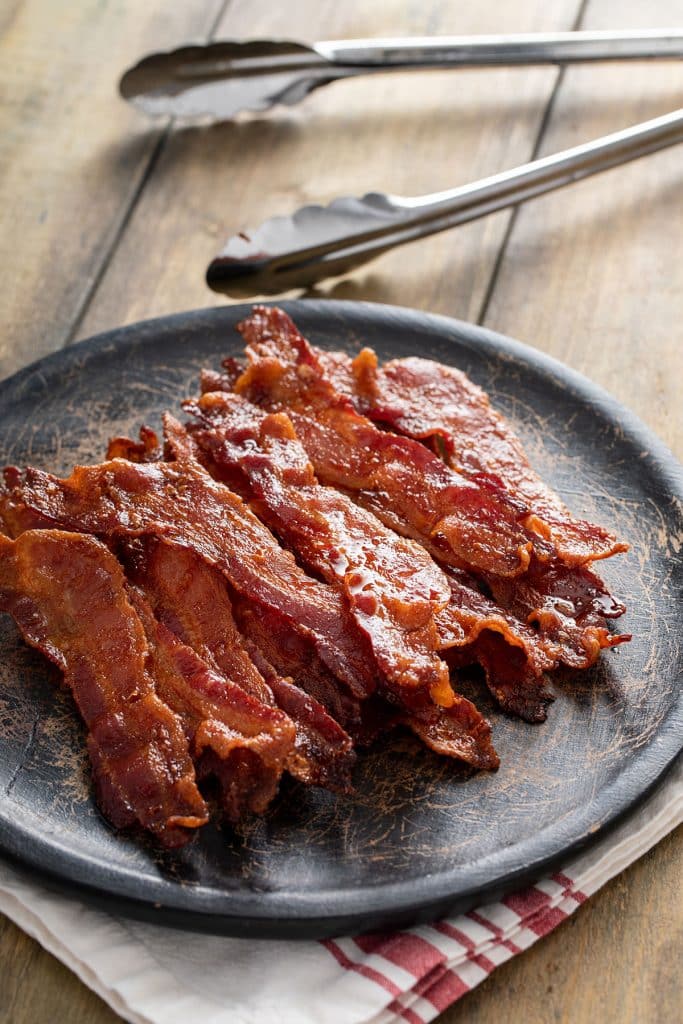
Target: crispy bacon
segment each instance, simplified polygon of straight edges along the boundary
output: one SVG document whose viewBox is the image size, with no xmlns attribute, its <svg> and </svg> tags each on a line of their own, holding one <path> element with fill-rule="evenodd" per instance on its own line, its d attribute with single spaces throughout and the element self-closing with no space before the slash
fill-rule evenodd
<svg viewBox="0 0 683 1024">
<path fill-rule="evenodd" d="M 123 573 L 113 554 L 95 538 L 59 531 L 27 531 L 14 541 L 0 537 L 0 607 L 12 615 L 27 642 L 41 651 L 61 669 L 88 730 L 88 743 L 98 801 L 104 814 L 117 828 L 138 824 L 152 832 L 165 846 L 180 846 L 209 818 L 206 806 L 198 790 L 184 730 L 178 716 L 156 695 L 148 664 L 148 648 L 141 623 L 128 598 Z"/>
<path fill-rule="evenodd" d="M 555 560 L 550 566 L 532 562 L 529 572 L 512 588 L 503 580 L 489 580 L 494 599 L 517 618 L 538 628 L 541 644 L 549 656 L 566 665 L 575 668 L 586 668 L 594 664 L 602 650 L 630 641 L 631 634 L 611 634 L 604 620 L 618 617 L 624 613 L 626 607 L 611 595 L 602 581 L 585 566 L 569 567 Z"/>
<path fill-rule="evenodd" d="M 323 663 L 358 696 L 367 696 L 376 687 L 367 646 L 336 591 L 304 574 L 289 551 L 285 551 L 237 495 L 213 480 L 195 463 L 183 462 L 182 467 L 167 463 L 135 464 L 121 459 L 95 466 L 77 467 L 69 478 L 61 479 L 31 467 L 22 475 L 12 470 L 7 474 L 10 486 L 0 497 L 0 512 L 11 531 L 15 534 L 30 526 L 50 525 L 109 538 L 151 535 L 162 537 L 196 552 L 204 561 L 219 568 L 237 592 L 274 610 L 295 632 L 312 641 Z"/>
<path fill-rule="evenodd" d="M 355 407 L 371 419 L 385 424 L 398 433 L 430 444 L 454 468 L 469 478 L 483 472 L 497 475 L 511 495 L 528 505 L 531 512 L 525 523 L 532 531 L 548 538 L 562 561 L 569 565 L 579 565 L 626 551 L 628 546 L 601 526 L 573 517 L 562 501 L 532 468 L 519 439 L 505 419 L 491 407 L 488 396 L 458 369 L 417 357 L 394 360 L 378 368 L 376 354 L 366 348 L 352 361 L 343 353 L 317 352 L 324 365 L 330 366 L 336 386 L 353 401 Z"/>
<path fill-rule="evenodd" d="M 153 429 L 142 426 L 139 440 L 114 437 L 103 465 L 76 468 L 66 480 L 36 469 L 5 468 L 0 513 L 0 531 L 0 609 L 10 610 L 27 639 L 61 667 L 89 730 L 88 745 L 100 807 L 116 826 L 142 825 L 168 846 L 181 845 L 209 816 L 195 778 L 213 777 L 228 820 L 266 811 L 286 770 L 302 781 L 348 791 L 354 747 L 397 725 L 407 725 L 429 748 L 479 769 L 495 770 L 499 763 L 486 718 L 450 684 L 463 668 L 477 663 L 501 708 L 530 722 L 543 721 L 552 696 L 545 673 L 562 663 L 581 669 L 593 664 L 601 651 L 631 638 L 611 635 L 606 622 L 624 611 L 589 565 L 626 548 L 609 531 L 574 517 L 531 468 L 518 438 L 481 391 L 457 370 L 418 358 L 395 360 L 381 367 L 369 348 L 352 358 L 310 346 L 282 310 L 256 307 L 238 328 L 246 342 L 247 363 L 225 359 L 224 372 L 202 371 L 200 399 L 184 403 L 195 419 L 185 427 L 165 413 L 162 448 Z"/>
<path fill-rule="evenodd" d="M 375 353 L 366 348 L 353 360 L 343 352 L 316 351 L 336 388 L 370 419 L 383 423 L 399 433 L 431 444 L 450 464 L 469 477 L 483 471 L 496 474 L 513 496 L 527 502 L 531 511 L 527 526 L 550 539 L 558 556 L 546 566 L 532 558 L 528 573 L 514 585 L 499 580 L 489 581 L 497 600 L 521 619 L 540 628 L 539 642 L 551 660 L 582 669 L 594 663 L 601 650 L 630 639 L 627 634 L 611 635 L 603 620 L 620 616 L 625 606 L 611 597 L 601 579 L 583 564 L 627 550 L 629 546 L 601 526 L 573 517 L 562 501 L 532 469 L 518 437 L 503 417 L 492 408 L 487 395 L 457 369 L 417 357 L 395 360 L 379 367 Z"/>
<path fill-rule="evenodd" d="M 450 601 L 448 580 L 423 547 L 394 533 L 340 492 L 318 484 L 313 469 L 288 417 L 283 414 L 270 415 L 236 395 L 217 392 L 204 395 L 197 403 L 188 403 L 203 427 L 192 435 L 218 466 L 243 473 L 261 517 L 307 568 L 340 590 L 358 627 L 367 637 L 384 685 L 400 703 L 405 689 L 426 688 L 437 703 L 448 707 L 454 700 L 448 677 L 448 668 L 437 655 L 439 637 L 434 617 Z"/>
<path fill-rule="evenodd" d="M 397 536 L 374 517 L 358 509 L 349 499 L 334 489 L 317 485 L 310 463 L 293 432 L 290 421 L 282 415 L 269 415 L 239 397 L 221 392 L 210 392 L 184 406 L 200 420 L 190 428 L 195 443 L 202 449 L 211 472 L 242 473 L 241 489 L 249 483 L 256 506 L 268 523 L 308 567 L 333 582 L 338 577 L 344 584 L 350 572 L 364 572 L 366 584 L 363 592 L 371 595 L 377 574 L 377 552 L 389 555 L 378 562 L 402 615 L 412 592 L 422 608 L 429 592 L 441 598 L 429 608 L 431 629 L 438 612 L 440 635 L 429 634 L 430 648 L 468 645 L 469 658 L 460 658 L 459 665 L 479 661 L 484 665 L 489 686 L 503 708 L 532 721 L 544 720 L 546 704 L 552 698 L 540 673 L 556 664 L 539 649 L 536 635 L 474 590 L 456 588 L 455 576 L 451 586 L 423 549 Z M 386 646 L 391 658 L 401 649 L 400 639 L 388 632 Z M 402 572 L 394 567 L 397 557 L 404 563 Z M 512 638 L 513 650 L 505 652 L 508 638 Z M 358 561 L 369 554 L 370 566 Z M 451 608 L 445 608 L 452 587 Z M 410 590 L 406 590 L 405 577 L 410 578 Z M 453 629 L 462 634 L 453 640 Z"/>
<path fill-rule="evenodd" d="M 121 545 L 121 554 L 129 576 L 144 593 L 158 620 L 178 638 L 234 686 L 238 686 L 257 702 L 279 708 L 291 718 L 296 732 L 285 762 L 286 769 L 299 780 L 345 791 L 350 788 L 350 771 L 355 760 L 350 737 L 319 703 L 288 679 L 281 678 L 254 645 L 244 640 L 233 618 L 233 606 L 223 577 L 191 551 L 151 537 L 143 537 Z"/>
<path fill-rule="evenodd" d="M 332 718 L 357 740 L 363 719 L 363 710 L 366 700 L 355 695 L 323 665 L 312 644 L 306 638 L 290 629 L 285 621 L 271 610 L 256 602 L 238 598 L 234 606 L 235 619 L 246 640 L 248 649 L 257 663 L 259 654 L 282 677 L 294 679 L 299 686 L 325 708 Z"/>
<path fill-rule="evenodd" d="M 624 607 L 610 597 L 600 579 L 583 565 L 564 567 L 549 539 L 537 539 L 522 573 L 504 574 L 472 563 L 469 569 L 489 587 L 497 601 L 523 623 L 537 626 L 542 635 L 540 642 L 551 659 L 573 666 L 591 664 L 602 649 L 630 639 L 627 635 L 612 637 L 603 619 L 620 615 Z M 349 366 L 339 354 L 318 353 L 290 325 L 289 319 L 280 311 L 259 309 L 240 328 L 247 341 L 250 364 L 235 387 L 269 406 L 292 399 L 298 409 L 303 393 L 314 410 L 342 409 L 347 399 L 336 388 L 349 389 Z M 379 495 L 347 474 L 348 466 L 339 466 L 339 458 L 318 410 L 315 420 L 297 413 L 290 413 L 298 434 L 321 477 L 352 492 L 355 499 L 379 515 L 384 522 L 400 532 L 407 533 L 400 492 L 386 490 Z M 371 391 L 375 362 L 366 355 L 356 368 L 357 391 Z M 424 535 L 420 538 L 438 560 L 463 569 L 445 554 L 443 545 Z M 526 506 L 526 525 L 539 525 Z M 492 479 L 471 468 L 474 481 Z M 570 620 L 572 604 L 577 610 L 573 625 Z M 378 435 L 396 439 L 394 434 Z"/>
<path fill-rule="evenodd" d="M 133 462 L 157 462 L 162 456 L 162 450 L 156 433 L 150 427 L 143 425 L 139 431 L 139 441 L 137 442 L 125 436 L 119 436 L 112 438 L 108 443 L 106 459 L 123 458 Z"/>
<path fill-rule="evenodd" d="M 442 650 L 450 666 L 457 667 L 478 663 L 484 668 L 487 685 L 503 709 L 530 722 L 544 721 L 547 716 L 547 705 L 554 698 L 543 674 L 557 665 L 558 657 L 549 655 L 539 633 L 516 618 L 482 594 L 473 578 L 464 573 L 446 569 L 452 593 L 452 602 L 438 617 Z"/>
<path fill-rule="evenodd" d="M 302 337 L 289 317 L 280 310 L 256 306 L 253 314 L 238 327 L 247 342 L 248 367 L 235 384 L 236 391 L 270 411 L 286 410 L 321 482 L 349 490 L 391 528 L 423 542 L 441 560 L 457 566 L 511 577 L 524 572 L 529 563 L 534 540 L 520 523 L 529 509 L 508 499 L 496 479 L 482 474 L 475 480 L 468 480 L 448 467 L 420 443 L 378 429 L 334 389 L 309 343 Z"/>
<path fill-rule="evenodd" d="M 237 822 L 249 813 L 263 813 L 276 793 L 281 775 L 294 750 L 295 728 L 288 716 L 278 709 L 255 698 L 217 672 L 156 618 L 141 589 L 132 585 L 129 589 L 130 598 L 144 627 L 150 649 L 150 666 L 157 694 L 179 717 L 185 729 L 200 776 L 214 774 L 220 783 L 222 808 L 229 821 Z"/>
<path fill-rule="evenodd" d="M 472 702 L 457 693 L 455 703 L 445 710 L 425 701 L 422 707 L 402 716 L 400 721 L 407 726 L 431 749 L 440 754 L 459 759 L 475 768 L 483 770 L 496 770 L 501 762 L 491 742 L 491 727 Z"/>
</svg>

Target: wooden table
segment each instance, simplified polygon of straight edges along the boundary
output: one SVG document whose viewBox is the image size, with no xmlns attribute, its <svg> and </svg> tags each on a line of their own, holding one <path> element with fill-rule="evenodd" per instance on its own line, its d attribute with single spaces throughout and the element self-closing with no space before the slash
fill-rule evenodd
<svg viewBox="0 0 683 1024">
<path fill-rule="evenodd" d="M 670 25 L 683 22 L 682 0 L 520 0 L 511 4 L 389 0 L 275 4 L 266 0 L 191 0 L 65 4 L 55 0 L 0 0 L 0 203 L 3 225 L 0 242 L 0 375 L 97 331 L 147 317 L 217 302 L 203 283 L 204 268 L 228 233 L 307 202 L 372 189 L 418 193 L 453 186 L 681 106 L 681 63 L 639 64 L 380 76 L 330 85 L 300 105 L 229 125 L 187 128 L 149 124 L 115 97 L 119 71 L 146 51 L 219 36 L 317 38 Z M 551 353 L 599 382 L 642 417 L 680 457 L 683 450 L 681 321 L 683 317 L 683 150 L 678 147 L 539 200 L 387 255 L 353 276 L 321 290 L 324 295 L 404 304 L 484 323 Z M 678 1019 L 680 934 L 680 837 L 673 836 L 614 881 L 552 935 L 496 971 L 486 983 L 440 1017 L 441 1024 L 491 1022 L 503 1012 L 509 1024 L 656 1022 Z M 114 1021 L 115 1015 L 62 966 L 5 919 L 0 926 L 0 1019 L 7 1024 Z"/>
</svg>

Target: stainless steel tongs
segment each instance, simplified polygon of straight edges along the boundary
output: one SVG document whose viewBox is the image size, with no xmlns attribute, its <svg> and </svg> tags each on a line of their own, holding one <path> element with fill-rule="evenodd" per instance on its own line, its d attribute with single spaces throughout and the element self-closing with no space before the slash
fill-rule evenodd
<svg viewBox="0 0 683 1024">
<path fill-rule="evenodd" d="M 411 198 L 374 192 L 358 198 L 348 197 L 336 199 L 327 206 L 304 206 L 291 215 L 269 219 L 259 227 L 231 237 L 218 257 L 208 266 L 207 281 L 212 289 L 235 296 L 246 297 L 258 294 L 274 294 L 344 274 L 392 248 L 472 220 L 674 144 L 683 141 L 683 107 L 671 113 L 470 184 L 447 191 Z"/>
<path fill-rule="evenodd" d="M 630 59 L 683 58 L 683 29 L 667 28 L 646 31 L 608 31 L 537 34 L 328 41 L 308 45 L 280 40 L 218 42 L 149 55 L 125 73 L 120 83 L 121 95 L 150 115 L 170 115 L 181 118 L 210 117 L 228 119 L 243 110 L 262 111 L 278 103 L 295 104 L 317 88 L 341 78 L 394 70 L 556 64 Z"/>
</svg>

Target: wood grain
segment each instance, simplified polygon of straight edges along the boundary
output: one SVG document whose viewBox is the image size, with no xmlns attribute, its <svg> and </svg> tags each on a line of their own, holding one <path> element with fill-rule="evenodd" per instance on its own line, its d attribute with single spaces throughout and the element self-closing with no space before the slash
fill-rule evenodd
<svg viewBox="0 0 683 1024">
<path fill-rule="evenodd" d="M 681 317 L 683 313 L 683 149 L 680 145 L 524 205 L 516 217 L 484 322 L 556 356 L 601 384 L 644 419 L 680 457 L 683 453 L 683 406 L 681 384 Z M 572 67 L 565 73 L 542 144 L 543 155 L 680 107 L 683 75 L 679 61 L 638 64 Z M 620 25 L 631 28 L 675 24 L 683 11 L 680 1 L 654 0 L 646 5 L 633 0 L 618 5 Z M 610 0 L 592 0 L 584 20 L 585 28 L 605 28 L 614 22 L 615 4 Z"/>
<path fill-rule="evenodd" d="M 76 316 L 89 297 L 148 168 L 163 129 L 144 122 L 117 97 L 116 82 L 120 70 L 154 45 L 166 46 L 186 36 L 204 37 L 221 9 L 223 0 L 206 0 L 202 3 L 142 4 L 127 0 L 108 5 L 94 0 L 66 4 L 58 0 L 29 0 L 2 5 L 0 12 L 0 194 L 3 227 L 0 233 L 0 262 L 3 278 L 0 294 L 0 372 L 2 376 L 67 342 Z"/>
<path fill-rule="evenodd" d="M 47 0 L 0 3 L 0 206 L 3 216 L 0 369 L 4 374 L 75 337 L 148 316 L 218 301 L 203 286 L 203 269 L 229 232 L 303 203 L 376 187 L 414 193 L 457 184 L 529 158 L 558 75 L 554 70 L 413 74 L 339 83 L 311 96 L 304 105 L 233 125 L 177 131 L 162 145 L 159 131 L 117 100 L 112 86 L 120 69 L 150 47 L 171 46 L 206 32 L 220 7 L 218 0 L 103 4 L 88 0 L 74 6 Z M 324 293 L 410 305 L 484 322 L 550 352 L 589 374 L 634 408 L 680 455 L 682 442 L 680 325 L 683 309 L 680 147 L 529 204 L 513 220 L 507 212 L 390 254 Z M 675 958 L 683 920 L 680 892 L 681 836 L 679 831 L 612 882 L 556 932 L 496 971 L 488 981 L 439 1018 L 440 1024 L 484 1024 L 503 1016 L 513 1024 L 613 1022 L 647 1024 L 678 1019 L 681 984 Z M 221 35 L 280 34 L 311 39 L 346 35 L 531 30 L 571 27 L 580 3 L 422 3 L 309 0 L 292 5 L 234 0 L 219 26 Z M 545 153 L 680 105 L 680 64 L 572 68 L 564 74 L 541 141 Z M 118 1018 L 73 975 L 5 919 L 0 919 L 0 1020 L 5 1024 L 46 1024 L 58 1020 L 108 1024 Z M 681 2 L 589 0 L 583 26 L 674 24 L 681 21 Z"/>
<path fill-rule="evenodd" d="M 523 954 L 498 968 L 483 984 L 440 1016 L 436 1024 L 488 1024 L 501 1018 L 512 1024 L 594 1024 L 658 1024 L 679 1019 L 680 1003 L 680 952 L 683 941 L 683 910 L 680 881 L 683 830 L 678 830 L 625 872 L 615 878 L 562 925 Z"/>
<path fill-rule="evenodd" d="M 71 1024 L 118 1024 L 121 1018 L 75 976 L 72 972 L 5 917 L 0 914 L 0 1021 L 4 1024 L 44 1024 L 67 1021 Z"/>
<path fill-rule="evenodd" d="M 326 86 L 298 106 L 276 108 L 266 117 L 244 117 L 237 123 L 176 131 L 168 142 L 78 332 L 79 337 L 141 318 L 224 301 L 204 285 L 204 269 L 229 235 L 274 214 L 291 212 L 302 204 L 378 189 L 410 194 L 433 191 L 471 180 L 526 160 L 534 146 L 545 106 L 559 72 L 553 68 L 378 75 Z M 408 5 L 401 0 L 302 3 L 275 6 L 267 0 L 237 0 L 229 6 L 217 32 L 224 37 L 286 36 L 311 40 L 387 33 L 405 34 L 510 31 L 522 24 L 530 30 L 570 28 L 579 8 L 578 0 L 562 0 L 550 5 L 540 0 L 520 0 L 514 5 L 465 3 L 454 6 L 435 0 Z M 477 318 L 509 216 L 505 213 L 392 253 L 321 293 L 340 298 L 365 298 Z"/>
</svg>

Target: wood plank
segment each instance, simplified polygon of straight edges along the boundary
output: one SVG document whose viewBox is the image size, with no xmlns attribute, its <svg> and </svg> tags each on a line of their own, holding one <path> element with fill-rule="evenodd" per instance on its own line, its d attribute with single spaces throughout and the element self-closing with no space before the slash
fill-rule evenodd
<svg viewBox="0 0 683 1024">
<path fill-rule="evenodd" d="M 683 934 L 680 879 L 683 830 L 679 829 L 626 871 L 611 881 L 561 926 L 523 954 L 496 969 L 490 978 L 439 1017 L 436 1024 L 490 1024 L 499 1020 L 511 1024 L 594 1024 L 595 1020 L 612 1024 L 653 1024 L 680 1019 L 680 953 Z"/>
<path fill-rule="evenodd" d="M 377 189 L 415 195 L 465 182 L 528 159 L 558 71 L 548 68 L 378 75 L 326 86 L 297 107 L 274 109 L 268 116 L 244 117 L 237 123 L 174 132 L 78 332 L 79 338 L 125 322 L 222 301 L 204 286 L 204 270 L 229 234 L 304 204 Z M 265 0 L 234 0 L 218 30 L 223 37 L 290 37 L 308 40 L 384 34 L 437 34 L 570 28 L 580 5 L 574 0 L 548 4 L 540 0 L 521 0 L 513 5 L 475 4 L 446 5 L 437 0 L 407 6 L 403 1 L 275 4 Z M 322 294 L 391 302 L 472 318 L 478 314 L 509 215 L 505 213 L 388 255 Z"/>
<path fill-rule="evenodd" d="M 341 83 L 312 96 L 303 107 L 277 111 L 266 121 L 179 133 L 162 156 L 78 335 L 129 320 L 215 301 L 202 284 L 203 269 L 227 231 L 303 202 L 374 186 L 416 192 L 453 184 L 526 159 L 555 72 L 530 72 L 537 84 L 523 72 L 476 72 L 456 77 L 446 74 L 395 76 L 358 83 Z M 523 217 L 518 218 L 485 322 L 554 352 L 616 391 L 677 448 L 681 363 L 673 345 L 680 320 L 680 208 L 670 202 L 679 177 L 669 165 L 648 181 L 647 204 L 636 187 L 625 201 L 610 188 L 593 204 L 561 206 L 555 220 L 547 211 L 528 240 L 518 243 Z M 603 890 L 565 926 L 508 965 L 439 1020 L 441 1024 L 490 1022 L 503 1011 L 512 1024 L 545 1024 L 550 1020 L 589 1024 L 596 1018 L 642 1024 L 676 1018 L 678 981 L 671 956 L 680 922 L 680 838 L 671 838 Z M 389 255 L 332 291 L 335 295 L 397 302 L 471 318 L 478 316 L 508 217 L 504 214 Z M 443 12 L 440 5 L 297 4 L 295 11 L 239 2 L 224 21 L 224 34 L 279 33 L 307 37 L 410 31 L 483 31 L 494 22 L 500 29 L 550 27 L 550 20 L 571 17 L 571 5 L 494 5 L 487 13 L 474 4 Z M 105 1024 L 117 1018 L 67 971 L 9 924 L 0 933 L 0 1019 L 19 1024 L 65 1019 Z M 623 125 L 632 99 L 643 106 L 637 120 L 680 104 L 676 83 L 656 86 L 656 76 L 673 72 L 668 68 L 590 68 L 591 77 L 546 138 L 545 151 Z M 8 367 L 31 358 L 25 337 L 50 348 L 69 334 L 61 328 L 83 301 L 80 277 L 101 254 L 93 227 L 86 260 L 76 244 L 59 255 L 57 231 L 41 252 L 50 254 L 63 285 L 54 292 L 44 271 L 43 306 L 34 310 L 28 291 L 4 319 L 14 333 Z M 3 301 L 35 265 L 24 256 L 22 244 L 4 252 Z M 593 23 L 635 22 L 636 7 L 613 3 L 588 8 Z M 647 5 L 647 24 L 677 22 L 674 5 Z M 602 183 L 597 179 L 533 204 L 559 202 Z M 150 136 L 145 124 L 130 113 L 127 128 L 143 142 Z M 91 169 L 112 160 L 92 138 Z M 624 285 L 602 266 L 605 243 Z M 649 350 L 645 362 L 637 345 L 647 316 Z M 80 206 L 73 198 L 61 224 L 71 226 Z M 639 166 L 633 164 L 602 179 L 613 183 Z M 675 156 L 673 151 L 641 162 L 642 169 Z M 54 180 L 63 175 L 58 149 L 53 150 Z M 629 365 L 617 376 L 623 337 Z M 71 159 L 66 132 L 61 137 L 65 160 Z M 652 200 L 664 183 L 668 201 Z M 111 185 L 103 186 L 100 201 L 107 205 Z M 603 80 L 622 71 L 605 93 Z M 354 148 L 337 146 L 349 134 Z M 571 266 L 571 279 L 563 285 L 565 265 Z M 164 13 L 175 19 L 178 4 Z M 80 175 L 78 201 L 87 175 Z M 648 392 L 639 408 L 640 387 Z"/>
<path fill-rule="evenodd" d="M 202 39 L 222 8 L 223 0 L 206 0 L 201 5 L 188 0 L 168 4 L 123 0 L 111 5 L 92 0 L 67 5 L 55 0 L 22 0 L 4 6 L 0 20 L 0 197 L 3 224 L 0 234 L 0 261 L 3 277 L 0 293 L 0 377 L 65 343 L 77 314 L 90 293 L 158 144 L 162 128 L 145 123 L 117 96 L 116 83 L 121 70 L 153 46 L 167 46 L 191 35 Z"/>
<path fill-rule="evenodd" d="M 681 392 L 681 322 L 683 318 L 683 147 L 679 145 L 524 205 L 515 222 L 485 323 L 534 345 L 572 365 L 601 384 L 643 418 L 679 456 L 683 454 L 683 404 Z M 681 62 L 638 63 L 634 64 L 569 68 L 559 93 L 541 151 L 546 154 L 681 107 Z M 585 23 L 589 28 L 604 28 L 614 23 L 617 9 L 619 24 L 633 28 L 681 22 L 681 0 L 653 0 L 645 6 L 634 0 L 616 5 L 612 0 L 591 0 Z"/>
<path fill-rule="evenodd" d="M 71 1024 L 117 1024 L 122 1019 L 87 987 L 66 967 L 5 917 L 0 914 L 0 1020 L 5 1024 L 53 1024 L 67 1021 Z"/>
<path fill-rule="evenodd" d="M 484 322 L 560 358 L 596 380 L 639 414 L 680 456 L 683 452 L 681 320 L 683 316 L 683 193 L 681 186 L 682 150 L 680 146 L 524 205 L 515 219 Z M 493 1019 L 496 1007 L 515 1007 L 511 1020 L 534 1024 L 565 1020 L 585 1024 L 597 1019 L 635 1024 L 651 1024 L 680 1016 L 680 979 L 674 949 L 680 949 L 683 914 L 679 883 L 683 849 L 680 831 L 608 886 L 567 924 L 509 965 L 500 968 L 486 984 L 443 1016 L 443 1024 L 476 1024 Z M 681 63 L 640 64 L 569 68 L 560 87 L 540 152 L 552 152 L 680 106 Z M 680 23 L 681 3 L 664 0 L 643 4 L 591 0 L 581 28 L 647 27 Z"/>
</svg>

